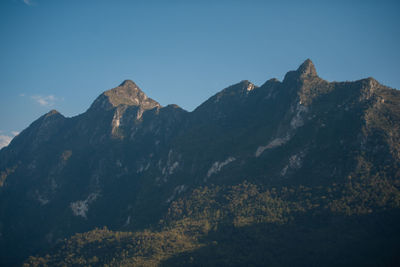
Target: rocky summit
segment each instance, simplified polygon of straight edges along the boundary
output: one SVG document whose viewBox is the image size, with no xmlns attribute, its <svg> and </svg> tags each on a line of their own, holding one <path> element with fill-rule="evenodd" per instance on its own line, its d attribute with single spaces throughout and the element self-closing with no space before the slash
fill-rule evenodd
<svg viewBox="0 0 400 267">
<path fill-rule="evenodd" d="M 53 110 L 39 118 L 12 140 L 8 146 L 0 150 L 0 265 L 5 266 L 198 266 L 329 266 L 348 265 L 396 266 L 400 261 L 398 242 L 400 235 L 400 91 L 384 86 L 372 78 L 349 82 L 329 82 L 319 77 L 312 61 L 308 59 L 297 70 L 288 72 L 282 81 L 272 78 L 259 87 L 246 80 L 228 87 L 211 97 L 192 112 L 188 112 L 176 105 L 163 106 L 149 97 L 132 81 L 128 80 L 99 96 L 85 113 L 68 118 Z"/>
</svg>

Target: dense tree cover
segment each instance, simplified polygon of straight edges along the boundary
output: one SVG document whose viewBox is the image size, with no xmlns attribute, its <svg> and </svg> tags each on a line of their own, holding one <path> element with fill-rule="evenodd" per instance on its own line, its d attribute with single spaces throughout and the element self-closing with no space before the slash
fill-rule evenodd
<svg viewBox="0 0 400 267">
<path fill-rule="evenodd" d="M 385 177 L 385 173 L 373 173 L 371 166 L 364 158 L 360 157 L 358 170 L 348 177 L 348 182 L 342 185 L 334 184 L 327 186 L 309 187 L 303 186 L 291 187 L 269 188 L 245 181 L 237 185 L 229 186 L 203 186 L 172 202 L 167 213 L 159 223 L 148 229 L 136 232 L 128 232 L 112 231 L 106 228 L 75 235 L 63 241 L 48 255 L 28 258 L 23 266 L 132 266 L 183 265 L 214 265 L 218 266 L 252 264 L 284 265 L 289 266 L 296 262 L 300 265 L 307 265 L 313 262 L 325 264 L 357 264 L 369 261 L 383 262 L 383 256 L 389 265 L 397 260 L 394 243 L 400 232 L 396 222 L 400 205 L 400 186 L 398 180 Z M 355 245 L 359 246 L 351 249 L 359 253 L 346 259 L 336 258 Z M 380 229 L 385 233 L 371 234 L 379 224 L 386 229 Z M 376 253 L 373 258 L 367 251 Z M 308 242 L 300 245 L 302 239 Z M 284 253 L 290 253 L 287 259 Z M 378 249 L 377 244 L 383 245 Z"/>
</svg>

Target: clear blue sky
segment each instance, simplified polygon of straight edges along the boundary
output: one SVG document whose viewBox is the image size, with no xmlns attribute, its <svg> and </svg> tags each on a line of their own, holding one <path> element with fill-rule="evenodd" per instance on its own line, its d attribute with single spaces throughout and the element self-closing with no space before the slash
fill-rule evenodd
<svg viewBox="0 0 400 267">
<path fill-rule="evenodd" d="M 312 59 L 320 76 L 330 81 L 355 80 L 371 76 L 386 85 L 400 89 L 400 1 L 227 1 L 184 0 L 180 1 L 115 1 L 23 0 L 1 0 L 0 5 L 0 130 L 1 140 L 22 130 L 38 117 L 52 109 L 56 109 L 66 116 L 73 116 L 85 111 L 101 92 L 116 86 L 126 79 L 133 79 L 146 94 L 164 105 L 175 103 L 190 111 L 214 94 L 227 86 L 245 79 L 259 85 L 273 77 L 281 79 L 288 70 L 296 69 L 307 57 Z"/>
</svg>

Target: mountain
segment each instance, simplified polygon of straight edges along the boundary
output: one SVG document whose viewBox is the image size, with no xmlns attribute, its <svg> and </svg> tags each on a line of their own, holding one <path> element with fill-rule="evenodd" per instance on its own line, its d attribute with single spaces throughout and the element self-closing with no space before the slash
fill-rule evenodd
<svg viewBox="0 0 400 267">
<path fill-rule="evenodd" d="M 228 87 L 211 97 L 192 112 L 188 112 L 176 105 L 163 106 L 146 96 L 134 82 L 128 80 L 99 96 L 85 113 L 68 119 L 54 110 L 42 116 L 12 140 L 8 146 L 0 150 L 0 262 L 7 267 L 25 262 L 26 266 L 103 265 L 115 266 L 194 265 L 229 266 L 258 265 L 292 266 L 329 265 L 396 265 L 399 261 L 397 241 L 400 236 L 400 93 L 369 78 L 351 82 L 328 82 L 319 77 L 312 61 L 307 59 L 297 70 L 288 72 L 282 82 L 272 78 L 259 87 L 246 80 Z"/>
</svg>

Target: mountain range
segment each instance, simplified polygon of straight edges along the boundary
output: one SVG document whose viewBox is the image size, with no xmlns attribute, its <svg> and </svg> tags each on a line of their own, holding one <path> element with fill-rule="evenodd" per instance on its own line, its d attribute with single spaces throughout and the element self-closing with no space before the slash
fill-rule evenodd
<svg viewBox="0 0 400 267">
<path fill-rule="evenodd" d="M 400 92 L 385 86 L 371 78 L 350 82 L 329 82 L 319 77 L 313 63 L 308 58 L 297 70 L 288 72 L 282 81 L 272 78 L 259 87 L 246 80 L 223 89 L 191 112 L 174 105 L 163 106 L 149 97 L 132 81 L 126 80 L 117 87 L 102 93 L 83 114 L 68 119 L 54 109 L 36 120 L 0 151 L 0 262 L 5 266 L 158 266 L 311 266 L 364 265 L 395 266 L 400 263 L 398 240 L 400 236 Z"/>
</svg>

